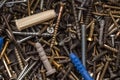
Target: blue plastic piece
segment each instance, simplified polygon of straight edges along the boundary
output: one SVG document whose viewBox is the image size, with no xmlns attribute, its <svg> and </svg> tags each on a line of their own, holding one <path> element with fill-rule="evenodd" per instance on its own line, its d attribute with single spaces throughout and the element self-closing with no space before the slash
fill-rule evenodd
<svg viewBox="0 0 120 80">
<path fill-rule="evenodd" d="M 72 62 L 78 71 L 82 76 L 84 79 L 85 80 L 94 80 L 90 75 L 88 72 L 79 59 L 74 53 L 72 53 L 69 55 Z"/>
<path fill-rule="evenodd" d="M 4 40 L 1 36 L 0 38 L 0 51 L 1 51 L 3 44 L 4 41 L 2 40 Z"/>
</svg>

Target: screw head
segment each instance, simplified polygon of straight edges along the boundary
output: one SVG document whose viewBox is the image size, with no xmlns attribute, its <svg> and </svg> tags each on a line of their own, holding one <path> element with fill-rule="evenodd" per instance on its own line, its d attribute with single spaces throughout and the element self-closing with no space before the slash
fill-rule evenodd
<svg viewBox="0 0 120 80">
<path fill-rule="evenodd" d="M 93 38 L 89 37 L 88 38 L 87 40 L 89 41 L 93 41 Z"/>
</svg>

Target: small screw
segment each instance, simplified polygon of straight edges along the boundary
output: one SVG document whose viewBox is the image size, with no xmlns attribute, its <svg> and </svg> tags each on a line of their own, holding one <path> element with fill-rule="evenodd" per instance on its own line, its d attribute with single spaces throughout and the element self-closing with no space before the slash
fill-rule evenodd
<svg viewBox="0 0 120 80">
<path fill-rule="evenodd" d="M 92 24 L 91 24 L 89 36 L 87 40 L 89 41 L 93 41 L 93 38 L 92 38 L 94 30 L 95 23 L 94 20 Z"/>
<path fill-rule="evenodd" d="M 110 35 L 112 43 L 112 47 L 114 47 L 115 43 L 115 35 L 113 34 L 111 35 Z"/>
</svg>

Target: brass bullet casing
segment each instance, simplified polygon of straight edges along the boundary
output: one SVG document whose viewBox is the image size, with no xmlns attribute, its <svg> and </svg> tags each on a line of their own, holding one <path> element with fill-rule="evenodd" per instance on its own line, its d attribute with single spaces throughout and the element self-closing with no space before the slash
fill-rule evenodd
<svg viewBox="0 0 120 80">
<path fill-rule="evenodd" d="M 25 17 L 21 19 L 15 20 L 16 25 L 19 31 L 20 31 L 27 28 L 37 24 L 39 24 L 43 22 L 47 21 L 57 16 L 56 15 L 56 14 L 54 10 L 48 10 L 37 14 L 31 15 L 27 17 Z"/>
</svg>

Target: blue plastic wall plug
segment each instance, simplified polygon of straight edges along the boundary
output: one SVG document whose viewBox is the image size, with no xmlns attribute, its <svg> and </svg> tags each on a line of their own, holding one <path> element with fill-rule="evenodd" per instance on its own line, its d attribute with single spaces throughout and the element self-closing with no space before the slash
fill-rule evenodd
<svg viewBox="0 0 120 80">
<path fill-rule="evenodd" d="M 69 55 L 71 60 L 75 67 L 82 76 L 84 79 L 85 80 L 94 80 L 90 75 L 86 69 L 83 65 L 81 61 L 79 59 L 74 53 L 70 53 L 70 55 Z"/>
<path fill-rule="evenodd" d="M 3 42 L 4 39 L 1 37 L 0 38 L 0 51 L 2 48 L 4 40 Z"/>
</svg>

